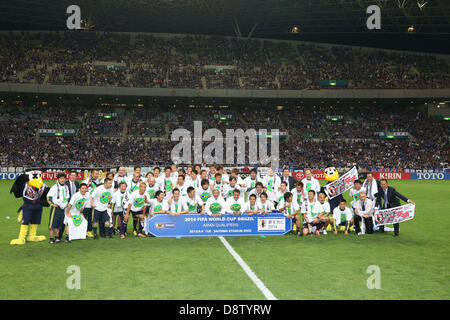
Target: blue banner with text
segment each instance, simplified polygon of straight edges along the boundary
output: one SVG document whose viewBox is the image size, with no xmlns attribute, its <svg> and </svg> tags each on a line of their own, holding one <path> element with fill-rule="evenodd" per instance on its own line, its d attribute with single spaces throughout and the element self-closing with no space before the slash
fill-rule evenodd
<svg viewBox="0 0 450 320">
<path fill-rule="evenodd" d="M 410 179 L 427 180 L 446 180 L 450 179 L 450 174 L 449 172 L 431 173 L 426 172 L 424 173 L 411 173 L 410 178 Z"/>
<path fill-rule="evenodd" d="M 147 220 L 146 228 L 147 232 L 156 237 L 188 237 L 211 236 L 246 236 L 279 235 L 284 235 L 292 230 L 292 221 L 280 213 L 272 213 L 264 215 L 249 215 L 245 214 L 237 216 L 230 214 L 226 214 L 219 217 L 213 217 L 208 215 L 196 214 L 185 214 L 177 216 L 173 216 L 166 214 L 158 214 Z"/>
</svg>

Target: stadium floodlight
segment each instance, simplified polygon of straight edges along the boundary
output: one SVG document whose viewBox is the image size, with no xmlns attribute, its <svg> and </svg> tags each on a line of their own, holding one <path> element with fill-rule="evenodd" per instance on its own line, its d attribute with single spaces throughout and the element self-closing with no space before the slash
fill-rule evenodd
<svg viewBox="0 0 450 320">
<path fill-rule="evenodd" d="M 425 7 L 428 2 L 423 0 L 417 0 L 417 4 L 420 10 L 421 10 Z"/>
</svg>

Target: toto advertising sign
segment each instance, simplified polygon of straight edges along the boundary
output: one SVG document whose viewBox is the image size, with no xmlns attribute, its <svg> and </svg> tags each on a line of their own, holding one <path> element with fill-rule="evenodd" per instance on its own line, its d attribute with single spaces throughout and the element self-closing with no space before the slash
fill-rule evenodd
<svg viewBox="0 0 450 320">
<path fill-rule="evenodd" d="M 411 173 L 410 178 L 410 179 L 429 180 L 445 180 L 450 179 L 450 173 L 448 172 L 441 172 L 439 173 Z"/>
<path fill-rule="evenodd" d="M 19 173 L 0 173 L 0 180 L 16 180 L 16 178 L 21 174 Z"/>
</svg>

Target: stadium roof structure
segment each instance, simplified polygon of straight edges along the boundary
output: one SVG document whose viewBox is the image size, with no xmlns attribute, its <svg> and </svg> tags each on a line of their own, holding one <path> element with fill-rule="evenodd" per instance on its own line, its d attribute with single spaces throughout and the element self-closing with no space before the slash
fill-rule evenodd
<svg viewBox="0 0 450 320">
<path fill-rule="evenodd" d="M 381 9 L 382 21 L 381 33 L 405 33 L 411 25 L 416 33 L 450 34 L 450 2 L 446 0 L 74 0 L 3 0 L 0 4 L 0 28 L 4 30 L 19 29 L 50 30 L 64 30 L 67 17 L 66 8 L 74 3 L 80 7 L 85 27 L 101 31 L 155 32 L 228 35 L 268 37 L 276 37 L 281 34 L 292 33 L 292 28 L 297 27 L 298 33 L 367 33 L 366 22 L 368 15 L 365 11 L 369 5 L 377 4 Z"/>
</svg>

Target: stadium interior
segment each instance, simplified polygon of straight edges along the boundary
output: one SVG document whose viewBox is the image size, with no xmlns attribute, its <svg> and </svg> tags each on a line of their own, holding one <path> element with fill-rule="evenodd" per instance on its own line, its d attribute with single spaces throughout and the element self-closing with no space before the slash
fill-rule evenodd
<svg viewBox="0 0 450 320">
<path fill-rule="evenodd" d="M 440 299 L 450 298 L 448 231 L 450 222 L 448 197 L 450 172 L 450 0 L 1 0 L 0 5 L 0 179 L 1 206 L 0 225 L 0 299 L 68 299 L 93 300 L 184 299 L 191 300 L 312 299 L 315 305 L 300 309 L 297 304 L 276 310 L 290 310 L 297 316 L 326 305 L 327 299 L 357 300 Z M 250 150 L 245 144 L 245 162 L 226 163 L 178 163 L 171 153 L 181 139 L 171 140 L 175 130 L 182 128 L 194 133 L 196 120 L 202 122 L 202 133 L 217 128 L 225 137 L 227 129 L 266 130 L 267 148 L 274 142 L 271 129 L 279 129 L 279 166 L 272 171 L 267 164 L 249 164 Z M 161 309 L 169 318 L 182 318 L 175 308 L 157 304 L 131 309 L 146 317 Z M 369 29 L 369 5 L 380 8 L 380 29 Z M 379 304 L 359 312 L 351 304 L 347 311 L 356 316 L 375 310 L 380 314 L 393 312 Z M 129 317 L 130 308 L 98 307 L 103 316 L 123 310 Z M 260 198 L 277 199 L 271 211 L 268 202 L 253 211 Z M 244 201 L 245 207 L 218 203 L 225 194 L 231 202 Z M 185 174 L 193 164 L 201 165 L 200 176 Z M 74 289 L 75 278 L 76 270 L 82 270 L 81 286 Z M 377 267 L 382 273 L 381 288 L 375 279 Z M 403 313 L 414 306 L 391 306 Z M 74 230 L 82 235 L 70 240 Z M 23 311 L 15 306 L 13 316 Z M 203 150 L 211 142 L 203 140 Z M 274 312 L 271 318 L 282 318 Z"/>
</svg>

